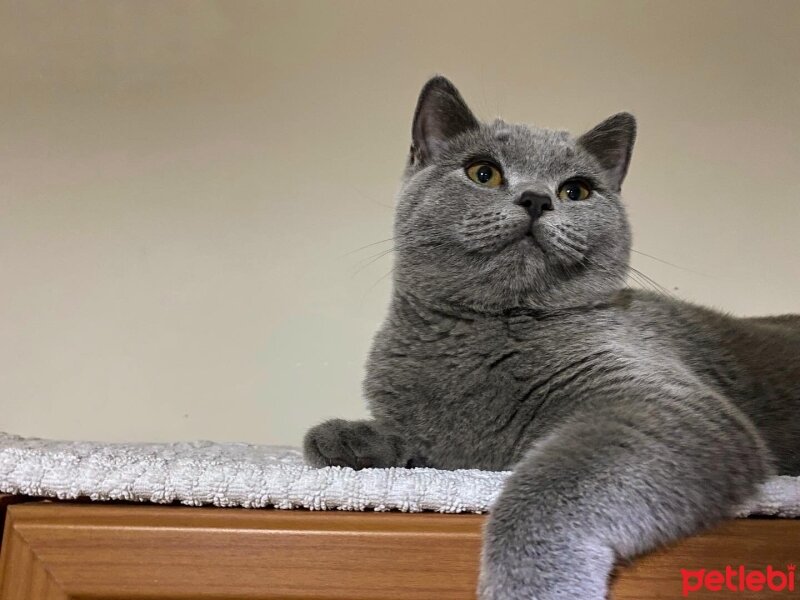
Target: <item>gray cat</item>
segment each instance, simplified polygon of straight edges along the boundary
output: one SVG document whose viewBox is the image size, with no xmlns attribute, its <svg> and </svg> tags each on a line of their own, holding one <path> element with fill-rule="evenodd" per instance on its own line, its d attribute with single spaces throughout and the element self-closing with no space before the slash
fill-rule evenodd
<svg viewBox="0 0 800 600">
<path fill-rule="evenodd" d="M 698 531 L 726 517 L 771 474 L 800 474 L 800 316 L 737 318 L 657 294 L 623 288 L 629 264 L 630 230 L 619 194 L 635 141 L 635 119 L 628 113 L 616 114 L 581 136 L 498 121 L 479 123 L 450 81 L 436 76 L 423 87 L 414 116 L 413 143 L 396 210 L 394 289 L 388 317 L 373 341 L 364 388 L 373 421 L 326 421 L 308 432 L 304 444 L 307 461 L 316 466 L 473 468 L 514 470 L 490 515 L 485 535 L 479 591 L 482 600 L 604 599 L 613 563 Z"/>
</svg>

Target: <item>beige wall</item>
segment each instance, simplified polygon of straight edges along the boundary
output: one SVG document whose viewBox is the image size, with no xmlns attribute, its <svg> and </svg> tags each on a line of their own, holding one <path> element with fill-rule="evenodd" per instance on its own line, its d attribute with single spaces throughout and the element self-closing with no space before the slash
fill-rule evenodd
<svg viewBox="0 0 800 600">
<path fill-rule="evenodd" d="M 429 2 L 53 2 L 0 2 L 0 429 L 26 435 L 105 439 L 206 439 L 298 443 L 305 428 L 323 417 L 364 415 L 359 389 L 364 358 L 389 296 L 391 256 L 370 259 L 391 243 L 351 250 L 390 237 L 393 197 L 409 140 L 410 117 L 418 88 L 435 71 L 451 76 L 478 113 L 581 131 L 621 108 L 634 111 L 640 120 L 640 137 L 626 189 L 638 249 L 691 270 L 680 270 L 638 255 L 633 264 L 681 296 L 743 314 L 800 311 L 800 142 L 800 2 Z"/>
</svg>

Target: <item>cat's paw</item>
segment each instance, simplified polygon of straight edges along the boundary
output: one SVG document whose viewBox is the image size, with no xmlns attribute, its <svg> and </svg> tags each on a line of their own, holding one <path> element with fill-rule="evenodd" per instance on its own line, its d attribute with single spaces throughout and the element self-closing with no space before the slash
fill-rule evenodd
<svg viewBox="0 0 800 600">
<path fill-rule="evenodd" d="M 504 591 L 503 585 L 489 577 L 486 572 L 482 572 L 479 581 L 477 596 L 479 600 L 515 600 Z"/>
<path fill-rule="evenodd" d="M 486 530 L 478 589 L 478 600 L 606 600 L 608 579 L 614 564 L 614 553 L 609 546 L 585 539 L 584 531 L 570 532 L 568 527 L 557 526 L 567 536 L 557 541 L 543 537 L 538 533 L 548 528 L 516 517 L 509 523 L 499 523 L 492 516 Z M 524 509 L 519 509 L 518 515 L 524 514 Z"/>
<path fill-rule="evenodd" d="M 383 468 L 401 465 L 401 443 L 399 437 L 382 433 L 371 421 L 348 421 L 340 419 L 332 419 L 316 426 L 309 430 L 304 439 L 304 452 L 306 461 L 314 467 L 343 466 L 357 469 L 368 468 Z"/>
<path fill-rule="evenodd" d="M 520 565 L 521 549 L 510 548 L 506 551 L 494 545 L 488 547 L 485 543 L 482 559 L 477 592 L 478 600 L 520 600 L 530 598 L 550 600 L 550 596 L 544 594 L 540 586 L 535 585 L 535 575 L 539 566 L 534 562 Z"/>
<path fill-rule="evenodd" d="M 578 557 L 570 556 L 555 557 L 547 556 L 532 560 L 524 554 L 530 553 L 531 548 L 520 548 L 508 557 L 508 563 L 501 565 L 484 563 L 481 570 L 477 593 L 478 600 L 607 600 L 607 585 L 610 569 L 593 570 L 591 563 L 587 573 L 586 565 Z"/>
</svg>

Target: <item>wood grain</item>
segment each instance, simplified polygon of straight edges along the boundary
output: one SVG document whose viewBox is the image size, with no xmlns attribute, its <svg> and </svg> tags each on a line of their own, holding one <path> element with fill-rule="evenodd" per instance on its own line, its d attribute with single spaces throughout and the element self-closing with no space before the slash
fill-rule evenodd
<svg viewBox="0 0 800 600">
<path fill-rule="evenodd" d="M 0 600 L 110 599 L 318 600 L 474 599 L 483 516 L 469 515 L 347 513 L 113 505 L 48 503 L 11 506 L 8 513 L 5 544 L 0 557 Z M 640 600 L 681 598 L 681 568 L 724 569 L 726 564 L 762 568 L 769 564 L 779 569 L 800 557 L 800 521 L 754 520 L 731 521 L 713 531 L 686 540 L 620 569 L 612 584 L 614 600 Z M 691 593 L 690 598 L 728 598 L 723 592 Z M 776 596 L 742 592 L 734 598 L 766 598 Z"/>
<path fill-rule="evenodd" d="M 786 572 L 787 565 L 797 563 L 800 558 L 800 520 L 770 519 L 752 518 L 727 522 L 709 532 L 685 539 L 669 547 L 639 558 L 630 565 L 619 570 L 619 576 L 612 586 L 614 600 L 647 600 L 683 598 L 681 569 L 694 570 L 702 569 L 724 571 L 727 565 L 737 568 L 743 564 L 748 571 L 755 569 L 764 570 L 768 565 Z M 749 600 L 800 596 L 800 581 L 795 592 L 773 592 L 768 590 L 759 592 L 742 591 L 730 592 L 724 588 L 719 591 L 704 590 L 689 593 L 688 598 L 701 599 Z"/>
<path fill-rule="evenodd" d="M 66 598 L 253 599 L 338 599 L 359 600 L 440 598 L 444 600 L 469 598 L 475 586 L 480 540 L 480 516 L 378 514 L 285 512 L 268 510 L 204 509 L 55 504 L 11 507 L 8 519 L 11 534 L 2 558 L 3 577 L 2 600 L 32 600 L 43 586 L 42 579 L 57 587 Z M 38 563 L 32 566 L 31 554 Z"/>
<path fill-rule="evenodd" d="M 7 507 L 13 504 L 31 501 L 35 500 L 27 496 L 4 494 L 0 493 L 0 536 L 4 526 Z M 2 538 L 0 538 L 0 548 L 2 545 Z"/>
</svg>

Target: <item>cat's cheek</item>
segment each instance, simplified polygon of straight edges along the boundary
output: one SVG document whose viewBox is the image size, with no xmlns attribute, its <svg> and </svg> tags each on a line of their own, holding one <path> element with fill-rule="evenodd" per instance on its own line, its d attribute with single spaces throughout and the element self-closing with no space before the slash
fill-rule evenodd
<svg viewBox="0 0 800 600">
<path fill-rule="evenodd" d="M 529 231 L 529 222 L 527 216 L 519 214 L 498 208 L 487 208 L 480 211 L 471 211 L 466 213 L 456 229 L 456 235 L 468 251 L 488 254 L 495 253 L 512 244 L 521 240 Z"/>
</svg>

